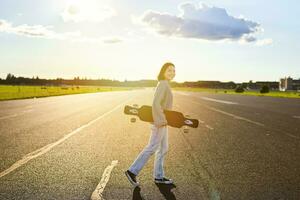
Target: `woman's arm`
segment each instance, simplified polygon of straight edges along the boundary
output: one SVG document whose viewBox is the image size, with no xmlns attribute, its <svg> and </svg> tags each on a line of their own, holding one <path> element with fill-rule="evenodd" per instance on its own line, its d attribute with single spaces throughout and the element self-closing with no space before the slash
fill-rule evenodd
<svg viewBox="0 0 300 200">
<path fill-rule="evenodd" d="M 160 82 L 157 87 L 155 92 L 153 101 L 152 106 L 152 112 L 154 124 L 155 126 L 160 127 L 166 125 L 167 125 L 167 121 L 165 115 L 161 106 L 161 103 L 164 99 L 167 87 L 168 86 L 161 82 Z"/>
</svg>

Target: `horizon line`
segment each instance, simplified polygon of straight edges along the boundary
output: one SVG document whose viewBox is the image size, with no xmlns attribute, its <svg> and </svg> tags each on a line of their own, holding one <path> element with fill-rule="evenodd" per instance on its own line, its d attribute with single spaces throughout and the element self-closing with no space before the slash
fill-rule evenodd
<svg viewBox="0 0 300 200">
<path fill-rule="evenodd" d="M 11 74 L 18 78 L 20 77 L 32 79 L 32 77 L 38 77 L 39 79 L 52 80 L 60 79 L 67 80 L 74 80 L 74 78 L 78 78 L 79 77 L 80 80 L 107 80 L 123 82 L 128 81 L 157 81 L 157 79 L 142 79 L 136 80 L 138 79 L 132 80 L 126 79 L 126 78 L 123 80 L 114 79 L 104 78 L 98 78 L 94 79 L 86 76 L 74 76 L 73 78 L 65 78 L 61 77 L 51 78 L 42 78 L 39 76 L 38 75 L 30 77 L 22 76 L 17 76 L 11 73 L 6 73 L 8 74 L 6 76 L 9 74 Z M 252 81 L 253 83 L 258 82 L 280 82 L 280 79 L 289 77 L 291 76 L 284 76 L 279 78 L 277 79 L 279 80 L 255 80 L 251 79 L 247 81 L 241 81 L 243 82 L 238 81 L 228 80 L 212 80 L 214 79 L 208 80 L 191 80 L 179 81 L 173 80 L 172 82 L 180 83 L 189 82 L 207 81 L 212 82 L 214 81 L 219 82 L 226 82 L 243 83 Z M 5 80 L 6 80 L 6 77 L 5 77 L 1 76 L 0 75 L 0 79 Z M 298 79 L 296 78 L 291 77 L 293 80 L 300 80 L 300 76 Z"/>
</svg>

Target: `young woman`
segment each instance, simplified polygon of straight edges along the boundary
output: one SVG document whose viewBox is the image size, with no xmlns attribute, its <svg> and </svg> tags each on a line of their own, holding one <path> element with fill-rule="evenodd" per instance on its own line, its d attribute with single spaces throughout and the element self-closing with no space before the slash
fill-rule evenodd
<svg viewBox="0 0 300 200">
<path fill-rule="evenodd" d="M 136 179 L 136 175 L 137 176 L 152 154 L 156 153 L 155 154 L 154 170 L 153 173 L 155 183 L 171 184 L 173 183 L 172 179 L 169 179 L 164 176 L 163 161 L 168 149 L 168 132 L 167 121 L 163 111 L 165 109 L 171 110 L 173 102 L 173 97 L 171 89 L 169 83 L 175 76 L 175 68 L 174 64 L 170 63 L 165 63 L 162 67 L 158 76 L 158 83 L 155 92 L 152 105 L 152 113 L 154 121 L 151 126 L 151 135 L 149 141 L 147 145 L 138 156 L 127 171 L 125 171 L 125 174 L 132 185 L 136 186 L 140 185 L 139 184 Z"/>
</svg>

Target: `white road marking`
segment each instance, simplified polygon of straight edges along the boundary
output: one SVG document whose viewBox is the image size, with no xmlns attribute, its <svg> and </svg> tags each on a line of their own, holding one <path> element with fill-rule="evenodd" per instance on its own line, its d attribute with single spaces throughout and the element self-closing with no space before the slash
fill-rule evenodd
<svg viewBox="0 0 300 200">
<path fill-rule="evenodd" d="M 207 128 L 211 130 L 214 130 L 214 128 L 208 125 L 206 125 L 206 129 Z"/>
<path fill-rule="evenodd" d="M 111 173 L 114 167 L 118 164 L 118 160 L 113 160 L 115 161 L 112 161 L 111 165 L 107 166 L 102 175 L 102 176 L 101 180 L 92 194 L 91 199 L 92 200 L 104 200 L 104 198 L 102 196 L 103 190 L 104 192 L 105 187 L 109 180 L 110 176 Z"/>
<path fill-rule="evenodd" d="M 198 118 L 199 123 L 204 124 L 206 128 L 211 129 L 209 130 L 214 130 L 214 128 L 206 124 L 205 123 L 205 122 Z M 179 109 L 179 107 L 180 106 L 176 105 L 174 107 Z M 196 115 L 197 114 L 191 113 L 192 115 Z"/>
<path fill-rule="evenodd" d="M 202 105 L 201 103 L 202 106 L 208 107 L 207 108 L 221 113 L 232 117 L 236 119 L 242 120 L 256 125 L 259 126 L 264 127 L 265 125 L 261 123 L 255 121 L 242 117 L 226 112 L 212 107 L 206 105 Z M 294 135 L 286 132 L 283 132 L 283 134 L 284 134 L 291 137 L 296 139 L 300 139 L 300 137 Z M 191 101 L 197 104 L 200 104 L 200 103 L 193 101 Z"/>
<path fill-rule="evenodd" d="M 6 116 L 0 117 L 0 120 L 11 118 L 23 115 L 23 114 L 33 111 L 33 109 L 28 109 L 30 110 L 25 110 L 17 114 L 8 115 Z"/>
<path fill-rule="evenodd" d="M 18 115 L 16 114 L 11 114 L 13 115 L 9 115 L 1 117 L 0 116 L 0 120 L 9 118 L 16 117 Z"/>
<path fill-rule="evenodd" d="M 199 97 L 204 100 L 216 102 L 226 104 L 235 105 L 239 103 L 235 102 L 234 102 L 222 100 L 206 97 Z M 191 96 L 191 94 L 182 92 L 176 92 L 176 93 L 187 96 Z"/>
<path fill-rule="evenodd" d="M 215 102 L 226 104 L 234 105 L 239 104 L 237 102 L 233 102 L 229 101 L 221 100 L 216 99 L 207 97 L 199 97 L 202 99 Z"/>
<path fill-rule="evenodd" d="M 198 118 L 199 123 L 200 123 L 204 124 L 205 122 L 199 119 Z"/>
<path fill-rule="evenodd" d="M 175 93 L 182 94 L 180 95 L 190 96 L 190 94 L 188 93 L 175 91 Z"/>
<path fill-rule="evenodd" d="M 198 118 L 199 123 L 204 124 L 206 128 L 211 129 L 209 130 L 214 130 L 214 128 L 207 124 L 202 120 Z M 193 113 L 192 113 L 190 114 L 197 115 Z"/>
<path fill-rule="evenodd" d="M 258 122 L 242 117 L 226 112 L 212 107 L 210 106 L 204 105 L 199 103 L 195 101 L 190 100 L 193 102 L 197 104 L 199 104 L 206 107 L 211 110 L 221 113 L 234 118 L 237 119 L 245 121 L 259 126 L 266 126 L 263 124 Z"/>
<path fill-rule="evenodd" d="M 16 169 L 27 163 L 29 161 L 42 155 L 46 153 L 56 146 L 60 144 L 72 136 L 76 134 L 85 128 L 91 125 L 102 118 L 116 110 L 121 106 L 127 102 L 133 99 L 134 98 L 131 98 L 121 103 L 115 107 L 111 110 L 105 113 L 93 120 L 69 133 L 59 140 L 53 143 L 51 143 L 26 155 L 20 160 L 14 163 L 12 166 L 5 170 L 0 173 L 0 178 L 10 173 Z"/>
<path fill-rule="evenodd" d="M 293 118 L 300 119 L 300 116 L 293 116 Z"/>
<path fill-rule="evenodd" d="M 292 134 L 285 132 L 284 133 L 284 134 L 296 139 L 300 139 L 300 137 L 298 137 Z"/>
<path fill-rule="evenodd" d="M 211 129 L 209 130 L 214 130 L 214 128 L 207 124 L 203 121 L 199 119 L 198 118 L 199 123 L 204 124 L 206 128 Z M 195 115 L 195 114 L 194 113 L 194 115 Z"/>
</svg>

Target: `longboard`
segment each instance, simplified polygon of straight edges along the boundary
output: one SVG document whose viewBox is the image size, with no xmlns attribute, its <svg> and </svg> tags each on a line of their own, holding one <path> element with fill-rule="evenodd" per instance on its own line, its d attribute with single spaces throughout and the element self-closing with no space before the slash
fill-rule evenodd
<svg viewBox="0 0 300 200">
<path fill-rule="evenodd" d="M 168 125 L 176 128 L 180 128 L 183 126 L 188 126 L 193 128 L 197 128 L 200 122 L 196 119 L 187 118 L 180 112 L 169 110 L 163 110 L 164 114 L 165 114 Z M 140 120 L 147 122 L 153 122 L 152 109 L 152 107 L 148 105 L 144 105 L 140 107 L 136 106 L 132 106 L 126 105 L 124 108 L 124 113 L 128 115 L 133 115 L 138 116 Z"/>
</svg>

